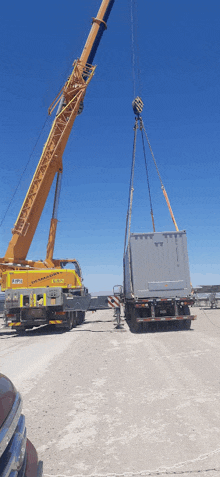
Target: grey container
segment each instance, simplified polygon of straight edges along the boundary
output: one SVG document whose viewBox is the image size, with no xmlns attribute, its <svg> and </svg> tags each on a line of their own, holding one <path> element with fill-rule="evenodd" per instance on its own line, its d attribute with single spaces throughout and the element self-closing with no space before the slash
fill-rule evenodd
<svg viewBox="0 0 220 477">
<path fill-rule="evenodd" d="M 146 233 L 135 233 L 131 234 L 125 257 L 124 270 L 124 294 L 126 299 L 137 298 L 165 298 L 186 297 L 191 294 L 189 263 L 187 249 L 186 231 L 180 231 L 178 232 Z"/>
</svg>

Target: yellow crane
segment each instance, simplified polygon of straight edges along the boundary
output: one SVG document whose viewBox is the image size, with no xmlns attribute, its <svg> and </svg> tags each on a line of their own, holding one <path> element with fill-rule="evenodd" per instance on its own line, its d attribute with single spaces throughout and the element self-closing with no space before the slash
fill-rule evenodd
<svg viewBox="0 0 220 477">
<path fill-rule="evenodd" d="M 73 65 L 73 71 L 62 89 L 59 95 L 49 109 L 49 115 L 59 102 L 59 107 L 46 143 L 34 175 L 12 232 L 12 237 L 4 257 L 1 259 L 1 273 L 8 268 L 15 269 L 21 266 L 28 265 L 35 268 L 51 268 L 58 267 L 59 263 L 52 258 L 55 238 L 55 234 L 57 219 L 52 219 L 48 243 L 46 260 L 44 262 L 38 261 L 27 261 L 26 258 L 48 195 L 56 173 L 62 173 L 62 157 L 74 122 L 84 99 L 87 87 L 94 74 L 95 66 L 91 64 L 95 54 L 103 30 L 107 28 L 106 22 L 115 0 L 103 0 L 96 18 L 92 18 L 92 26 L 87 40 L 80 58 L 75 61 Z"/>
<path fill-rule="evenodd" d="M 49 115 L 58 105 L 58 109 L 40 159 L 12 232 L 12 236 L 4 257 L 0 259 L 0 273 L 2 290 L 9 290 L 6 299 L 10 303 L 10 290 L 16 290 L 18 295 L 19 307 L 17 305 L 15 314 L 17 319 L 23 305 L 24 294 L 18 290 L 26 290 L 29 305 L 34 306 L 38 303 L 37 296 L 43 295 L 44 305 L 46 300 L 44 293 L 33 293 L 34 289 L 48 287 L 60 287 L 64 290 L 77 290 L 78 295 L 85 295 L 85 290 L 82 284 L 80 267 L 76 259 L 67 259 L 54 260 L 53 255 L 57 222 L 56 214 L 60 187 L 60 180 L 63 169 L 62 158 L 73 124 L 78 114 L 82 111 L 82 107 L 87 88 L 93 76 L 96 67 L 92 64 L 103 33 L 107 26 L 107 21 L 115 0 L 102 0 L 97 16 L 92 19 L 92 26 L 80 58 L 74 61 L 72 73 L 49 109 Z M 48 240 L 46 257 L 44 261 L 26 259 L 33 238 L 52 184 L 57 173 L 57 179 L 53 212 Z M 63 267 L 68 262 L 73 263 L 74 269 L 66 271 Z"/>
</svg>

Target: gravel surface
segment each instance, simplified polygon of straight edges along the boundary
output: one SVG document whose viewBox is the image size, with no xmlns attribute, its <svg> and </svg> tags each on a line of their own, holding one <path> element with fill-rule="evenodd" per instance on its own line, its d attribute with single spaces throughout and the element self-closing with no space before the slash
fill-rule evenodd
<svg viewBox="0 0 220 477">
<path fill-rule="evenodd" d="M 215 477 L 220 475 L 220 310 L 202 310 L 193 307 L 191 313 L 198 316 L 190 331 L 176 331 L 170 330 L 137 334 L 131 333 L 126 322 L 119 331 L 114 324 L 112 310 L 86 314 L 86 322 L 69 332 L 52 331 L 49 327 L 31 330 L 24 336 L 18 336 L 11 330 L 0 328 L 1 347 L 0 351 L 1 371 L 10 377 L 23 396 L 23 406 L 29 437 L 38 450 L 39 457 L 44 463 L 44 477 L 62 477 L 108 475 L 112 474 L 130 476 L 149 475 L 195 477 Z"/>
</svg>

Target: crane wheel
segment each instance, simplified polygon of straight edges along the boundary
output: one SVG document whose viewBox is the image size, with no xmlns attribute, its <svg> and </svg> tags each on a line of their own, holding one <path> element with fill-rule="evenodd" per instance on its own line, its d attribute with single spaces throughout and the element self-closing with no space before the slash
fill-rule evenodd
<svg viewBox="0 0 220 477">
<path fill-rule="evenodd" d="M 85 320 L 85 312 L 81 311 L 77 313 L 79 313 L 79 324 L 82 324 Z"/>
<path fill-rule="evenodd" d="M 72 312 L 67 312 L 67 322 L 65 326 L 65 328 L 68 330 L 66 331 L 70 331 L 73 327 L 74 323 L 74 313 Z"/>
</svg>

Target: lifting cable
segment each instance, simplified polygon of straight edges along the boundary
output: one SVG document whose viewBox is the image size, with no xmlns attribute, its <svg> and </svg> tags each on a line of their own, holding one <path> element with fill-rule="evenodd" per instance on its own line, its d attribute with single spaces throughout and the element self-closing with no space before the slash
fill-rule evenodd
<svg viewBox="0 0 220 477">
<path fill-rule="evenodd" d="M 131 54 L 132 68 L 133 90 L 133 96 L 135 99 L 136 95 L 136 81 L 139 92 L 140 96 L 142 92 L 142 90 L 140 69 L 139 52 L 139 47 L 137 37 L 138 24 L 137 19 L 137 0 L 130 0 L 130 7 L 131 29 Z"/>
<path fill-rule="evenodd" d="M 134 38 L 134 21 L 133 4 L 133 0 L 131 0 L 130 10 L 131 18 L 131 52 L 132 68 L 133 86 L 133 95 L 135 99 L 136 93 L 136 84 L 135 65 L 135 50 L 134 43 L 135 45 Z"/>
<path fill-rule="evenodd" d="M 176 231 L 179 231 L 172 209 L 170 203 L 167 193 L 163 184 L 155 158 L 151 147 L 150 142 L 145 129 L 142 119 L 141 118 L 142 123 L 142 127 L 144 131 L 147 141 L 151 154 L 152 158 L 154 162 L 159 179 L 161 184 L 161 188 L 167 204 L 171 217 L 175 227 Z"/>
<path fill-rule="evenodd" d="M 132 162 L 130 180 L 129 192 L 128 205 L 126 220 L 125 236 L 124 243 L 123 265 L 123 270 L 124 284 L 125 282 L 125 260 L 126 244 L 129 243 L 130 236 L 131 218 L 132 212 L 133 196 L 134 186 L 133 188 L 134 176 L 135 161 L 136 147 L 137 137 L 138 123 L 138 119 L 137 117 L 135 118 L 134 133 L 133 149 L 132 158 Z M 128 247 L 128 252 L 129 270 L 131 270 L 131 256 L 130 247 Z M 131 276 L 129 276 L 131 290 L 133 290 L 133 284 L 132 286 Z"/>
<path fill-rule="evenodd" d="M 136 146 L 137 138 L 138 122 L 138 118 L 135 118 L 134 133 L 133 149 L 132 158 L 132 162 L 130 180 L 129 191 L 128 206 L 126 218 L 125 238 L 124 241 L 124 256 L 126 251 L 127 237 L 129 241 L 130 235 L 131 217 L 132 211 L 133 195 L 134 187 L 133 189 L 134 175 L 135 160 Z"/>
<path fill-rule="evenodd" d="M 155 226 L 153 210 L 151 194 L 149 178 L 148 168 L 147 164 L 145 146 L 144 142 L 143 127 L 143 122 L 141 116 L 140 119 L 140 127 L 142 139 L 143 152 L 144 154 L 145 166 L 147 178 L 148 189 L 150 206 L 150 210 L 152 221 L 153 228 L 153 232 L 155 232 Z"/>
<path fill-rule="evenodd" d="M 148 169 L 146 157 L 146 153 L 144 141 L 143 128 L 143 122 L 140 113 L 143 107 L 143 103 L 138 96 L 132 103 L 133 109 L 135 113 L 134 137 L 133 148 L 132 161 L 130 181 L 129 192 L 128 206 L 126 219 L 126 223 L 124 245 L 124 256 L 125 254 L 127 241 L 129 241 L 130 236 L 131 220 L 133 200 L 133 195 L 134 189 L 133 185 L 134 179 L 135 157 L 136 151 L 137 133 L 138 127 L 141 132 L 143 149 L 147 179 L 149 197 L 150 205 L 150 210 L 153 228 L 154 233 L 155 231 L 155 227 L 153 210 L 151 193 L 150 186 Z"/>
<path fill-rule="evenodd" d="M 131 50 L 132 66 L 133 88 L 134 100 L 132 104 L 134 112 L 136 117 L 135 122 L 135 126 L 134 128 L 137 134 L 138 125 L 138 121 L 141 132 L 146 172 L 150 205 L 150 211 L 152 220 L 153 230 L 155 233 L 155 228 L 153 212 L 151 192 L 150 189 L 150 184 L 147 164 L 143 133 L 142 129 L 142 118 L 140 117 L 140 113 L 143 108 L 143 104 L 142 100 L 138 97 L 136 97 L 136 79 L 137 77 L 138 89 L 141 92 L 141 78 L 140 71 L 139 52 L 139 48 L 137 38 L 137 0 L 130 0 L 131 29 Z M 129 189 L 130 203 L 130 211 L 128 207 L 126 224 L 125 243 L 124 247 L 126 247 L 127 233 L 127 228 L 129 229 L 128 238 L 130 237 L 131 212 L 133 196 L 133 190 Z M 133 155 L 135 152 L 133 147 L 133 149 Z M 132 163 L 134 167 L 134 159 Z"/>
<path fill-rule="evenodd" d="M 132 66 L 133 88 L 134 99 L 132 104 L 134 112 L 136 116 L 136 130 L 138 127 L 138 122 L 139 120 L 142 139 L 146 171 L 147 177 L 148 189 L 150 204 L 150 208 L 153 227 L 153 231 L 155 232 L 155 228 L 151 195 L 149 177 L 146 158 L 145 148 L 144 144 L 143 131 L 144 131 L 150 151 L 161 184 L 161 188 L 167 204 L 171 217 L 175 227 L 176 231 L 179 231 L 171 206 L 169 200 L 167 193 L 163 184 L 155 158 L 141 117 L 140 114 L 143 108 L 143 104 L 141 98 L 136 96 L 136 77 L 138 84 L 138 89 L 141 90 L 141 79 L 139 61 L 139 49 L 137 39 L 137 0 L 130 0 L 131 29 L 131 48 Z M 131 218 L 129 215 L 129 211 L 128 209 L 126 224 L 125 243 L 126 247 L 128 221 L 130 224 Z M 132 191 L 132 200 L 133 198 L 133 190 L 130 189 L 130 195 Z M 142 106 L 138 109 L 137 105 L 141 105 L 142 102 Z M 130 225 L 129 227 L 129 237 L 130 235 Z M 131 204 L 132 207 L 132 201 Z"/>
<path fill-rule="evenodd" d="M 153 228 L 154 233 L 155 231 L 155 226 L 151 194 L 149 176 L 147 163 L 145 146 L 144 139 L 144 133 L 146 138 L 151 154 L 158 176 L 161 184 L 161 188 L 164 196 L 172 219 L 175 227 L 176 231 L 179 231 L 172 209 L 170 204 L 169 199 L 162 180 L 151 146 L 148 136 L 146 132 L 142 118 L 140 114 L 143 108 L 143 104 L 142 99 L 138 97 L 132 102 L 132 106 L 135 114 L 134 137 L 132 159 L 131 173 L 130 178 L 129 193 L 128 206 L 126 218 L 126 223 L 124 245 L 124 263 L 125 259 L 126 246 L 129 241 L 130 237 L 131 220 L 133 200 L 134 185 L 134 176 L 135 160 L 137 137 L 137 132 L 138 128 L 140 129 L 142 138 L 142 142 L 144 157 L 147 180 L 150 206 L 150 210 Z M 130 263 L 130 251 L 128 247 L 128 251 L 129 255 L 128 258 Z"/>
</svg>

